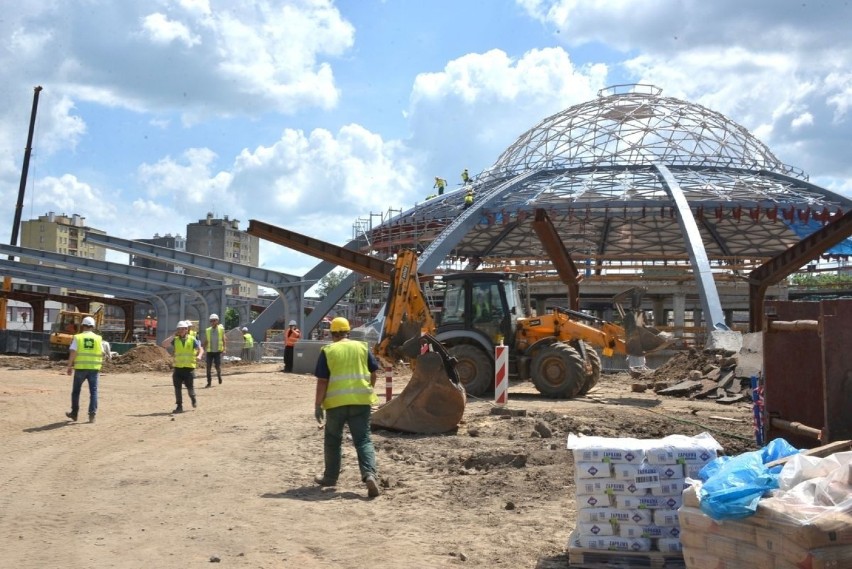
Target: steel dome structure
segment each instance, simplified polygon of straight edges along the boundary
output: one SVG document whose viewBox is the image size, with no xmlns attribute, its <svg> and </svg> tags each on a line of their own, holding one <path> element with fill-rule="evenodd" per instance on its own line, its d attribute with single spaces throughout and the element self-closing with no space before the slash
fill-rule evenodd
<svg viewBox="0 0 852 569">
<path fill-rule="evenodd" d="M 850 200 L 811 183 L 802 170 L 782 163 L 769 148 L 740 125 L 720 113 L 697 104 L 661 95 L 661 89 L 650 85 L 620 85 L 601 90 L 596 99 L 573 106 L 540 121 L 509 146 L 491 167 L 475 176 L 473 183 L 396 215 L 368 232 L 366 251 L 392 253 L 400 247 L 419 246 L 423 270 L 523 267 L 524 271 L 553 269 L 531 224 L 535 210 L 545 209 L 567 251 L 590 278 L 629 273 L 641 274 L 658 265 L 678 266 L 705 280 L 702 289 L 712 288 L 712 279 L 745 274 L 851 208 Z M 465 209 L 464 195 L 469 188 L 475 192 L 474 206 Z"/>
</svg>

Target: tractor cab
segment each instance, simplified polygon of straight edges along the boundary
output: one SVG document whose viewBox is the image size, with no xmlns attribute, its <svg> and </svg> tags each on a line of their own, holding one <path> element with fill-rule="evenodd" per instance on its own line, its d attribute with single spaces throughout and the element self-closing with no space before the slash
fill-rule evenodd
<svg viewBox="0 0 852 569">
<path fill-rule="evenodd" d="M 524 316 L 517 275 L 510 273 L 458 273 L 441 275 L 445 288 L 438 332 L 441 337 L 455 330 L 475 331 L 488 339 L 493 346 L 502 343 L 511 344 L 515 336 L 517 319 Z"/>
</svg>

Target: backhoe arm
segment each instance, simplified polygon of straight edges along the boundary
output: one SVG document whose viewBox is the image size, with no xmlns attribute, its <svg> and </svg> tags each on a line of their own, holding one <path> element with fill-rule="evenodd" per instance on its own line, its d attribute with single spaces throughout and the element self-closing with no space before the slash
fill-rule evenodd
<svg viewBox="0 0 852 569">
<path fill-rule="evenodd" d="M 422 333 L 432 334 L 435 330 L 435 323 L 418 280 L 416 252 L 410 250 L 403 250 L 398 254 L 391 280 L 381 337 L 375 349 L 376 355 L 385 360 L 394 361 L 402 357 L 415 358 L 419 352 L 419 339 Z"/>
</svg>

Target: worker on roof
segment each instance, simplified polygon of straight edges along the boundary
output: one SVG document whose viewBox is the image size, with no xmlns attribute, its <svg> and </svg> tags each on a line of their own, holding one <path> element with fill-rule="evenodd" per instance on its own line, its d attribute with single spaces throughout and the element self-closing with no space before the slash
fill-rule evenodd
<svg viewBox="0 0 852 569">
<path fill-rule="evenodd" d="M 470 207 L 473 203 L 474 199 L 474 193 L 473 189 L 468 189 L 465 195 L 464 200 L 464 209 L 466 209 Z"/>
<path fill-rule="evenodd" d="M 463 181 L 463 184 L 469 184 L 471 181 L 468 170 L 466 167 L 461 174 L 461 177 Z"/>
<path fill-rule="evenodd" d="M 432 188 L 437 188 L 439 196 L 443 194 L 447 183 L 445 179 L 435 176 L 435 183 Z"/>
<path fill-rule="evenodd" d="M 376 497 L 380 493 L 377 476 L 375 452 L 370 433 L 371 406 L 377 399 L 374 390 L 379 364 L 366 342 L 349 340 L 350 324 L 346 318 L 338 317 L 331 321 L 332 343 L 322 348 L 315 369 L 317 379 L 315 399 L 315 418 L 322 425 L 325 410 L 327 414 L 324 430 L 324 473 L 315 477 L 315 482 L 321 486 L 333 486 L 337 484 L 341 466 L 343 431 L 347 424 L 356 450 L 361 478 L 367 487 L 369 497 Z"/>
</svg>

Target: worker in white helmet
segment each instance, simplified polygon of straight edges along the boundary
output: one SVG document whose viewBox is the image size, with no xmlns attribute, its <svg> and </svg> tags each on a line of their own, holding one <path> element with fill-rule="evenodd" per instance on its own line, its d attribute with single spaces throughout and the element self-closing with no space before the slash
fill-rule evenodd
<svg viewBox="0 0 852 569">
<path fill-rule="evenodd" d="M 212 387 L 212 367 L 215 367 L 219 384 L 222 384 L 221 361 L 221 357 L 226 349 L 226 340 L 224 328 L 219 322 L 219 316 L 215 313 L 210 315 L 209 319 L 210 325 L 205 331 L 205 335 L 202 342 L 202 346 L 206 352 L 206 377 L 207 381 L 206 388 Z"/>
<path fill-rule="evenodd" d="M 290 319 L 287 330 L 285 330 L 284 371 L 286 373 L 290 373 L 293 371 L 294 351 L 295 344 L 301 337 L 301 332 L 296 321 Z"/>
<path fill-rule="evenodd" d="M 109 356 L 109 347 L 94 330 L 96 324 L 94 319 L 89 315 L 82 319 L 81 325 L 82 331 L 74 336 L 69 347 L 69 356 L 66 373 L 73 376 L 73 381 L 71 399 L 71 411 L 66 413 L 66 417 L 76 422 L 78 416 L 80 396 L 83 383 L 88 381 L 90 398 L 88 409 L 88 417 L 89 423 L 94 423 L 98 407 L 98 379 L 104 356 Z"/>
<path fill-rule="evenodd" d="M 254 339 L 252 335 L 247 327 L 242 327 L 241 330 L 244 340 L 241 356 L 242 361 L 249 362 L 253 360 L 254 343 Z"/>
</svg>

